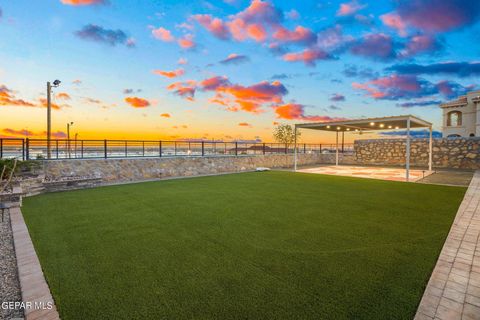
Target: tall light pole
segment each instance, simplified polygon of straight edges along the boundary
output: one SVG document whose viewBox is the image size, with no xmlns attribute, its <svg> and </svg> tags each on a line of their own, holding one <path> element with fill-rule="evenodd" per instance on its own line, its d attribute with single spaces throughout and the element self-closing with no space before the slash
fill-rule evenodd
<svg viewBox="0 0 480 320">
<path fill-rule="evenodd" d="M 68 151 L 68 155 L 69 159 L 71 157 L 70 138 L 70 127 L 73 126 L 74 122 L 70 122 L 68 123 L 67 124 L 67 141 Z"/>
<path fill-rule="evenodd" d="M 47 82 L 47 159 L 51 159 L 51 97 L 52 87 L 57 87 L 60 85 L 61 81 L 57 79 L 53 82 L 53 86 L 50 82 Z"/>
</svg>

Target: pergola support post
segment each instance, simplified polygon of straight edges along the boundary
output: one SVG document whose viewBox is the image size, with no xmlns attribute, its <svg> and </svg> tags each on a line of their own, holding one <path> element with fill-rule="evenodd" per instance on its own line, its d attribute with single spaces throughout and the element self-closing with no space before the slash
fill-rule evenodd
<svg viewBox="0 0 480 320">
<path fill-rule="evenodd" d="M 340 165 L 339 164 L 339 135 L 337 130 L 336 132 L 336 166 Z"/>
<path fill-rule="evenodd" d="M 410 161 L 410 128 L 411 124 L 410 122 L 410 118 L 408 118 L 407 121 L 407 125 L 406 144 L 406 179 L 407 183 L 409 181 Z"/>
<path fill-rule="evenodd" d="M 296 125 L 295 124 L 294 131 L 294 172 L 298 171 L 297 170 L 297 130 L 298 130 Z"/>
<path fill-rule="evenodd" d="M 433 128 L 434 127 L 430 126 L 429 131 L 429 161 L 428 163 L 429 171 L 432 171 L 432 167 L 433 149 Z"/>
</svg>

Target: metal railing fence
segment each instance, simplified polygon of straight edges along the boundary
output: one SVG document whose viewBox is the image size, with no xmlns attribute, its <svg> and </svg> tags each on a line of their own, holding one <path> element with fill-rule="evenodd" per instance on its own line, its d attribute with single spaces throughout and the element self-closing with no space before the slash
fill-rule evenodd
<svg viewBox="0 0 480 320">
<path fill-rule="evenodd" d="M 44 139 L 32 139 L 0 138 L 0 158 L 15 158 L 25 160 L 87 159 L 92 158 L 118 158 L 151 157 L 198 156 L 223 156 L 228 155 L 232 156 L 251 155 L 284 154 L 294 154 L 294 144 L 233 142 L 205 141 L 125 140 L 96 140 L 52 139 L 50 143 L 50 153 L 48 149 L 48 141 Z M 314 144 L 298 143 L 297 152 L 301 154 L 328 153 L 335 153 L 335 144 Z M 339 153 L 353 153 L 353 144 L 339 145 Z"/>
</svg>

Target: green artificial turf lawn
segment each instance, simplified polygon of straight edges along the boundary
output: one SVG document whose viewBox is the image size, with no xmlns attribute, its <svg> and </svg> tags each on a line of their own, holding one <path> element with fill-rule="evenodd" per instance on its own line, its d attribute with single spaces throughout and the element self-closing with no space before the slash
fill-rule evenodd
<svg viewBox="0 0 480 320">
<path fill-rule="evenodd" d="M 284 172 L 260 172 L 123 185 L 68 192 L 46 194 L 24 199 L 23 212 L 39 257 L 62 319 L 398 319 L 412 319 L 466 188 L 394 182 L 321 175 Z"/>
</svg>

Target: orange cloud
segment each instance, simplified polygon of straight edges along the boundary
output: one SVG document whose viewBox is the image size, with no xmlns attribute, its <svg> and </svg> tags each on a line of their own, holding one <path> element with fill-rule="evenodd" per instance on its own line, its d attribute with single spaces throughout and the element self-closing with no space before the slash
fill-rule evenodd
<svg viewBox="0 0 480 320">
<path fill-rule="evenodd" d="M 152 104 L 147 100 L 142 98 L 136 97 L 127 97 L 123 100 L 131 106 L 135 108 L 144 108 L 149 106 Z"/>
<path fill-rule="evenodd" d="M 267 33 L 264 27 L 260 24 L 249 24 L 246 29 L 248 35 L 253 39 L 258 42 L 263 42 L 267 37 Z"/>
<path fill-rule="evenodd" d="M 162 27 L 158 27 L 160 28 L 154 29 L 152 30 L 152 34 L 156 39 L 167 42 L 171 42 L 175 40 L 175 38 L 174 38 L 169 30 Z"/>
<path fill-rule="evenodd" d="M 236 84 L 232 84 L 227 77 L 221 76 L 215 76 L 198 82 L 191 80 L 183 82 L 176 82 L 169 85 L 167 89 L 184 98 L 189 100 L 193 100 L 196 90 L 209 91 L 215 92 L 215 97 L 210 99 L 209 102 L 225 106 L 227 110 L 232 111 L 242 110 L 247 112 L 256 113 L 262 112 L 262 106 L 273 103 L 278 104 L 283 102 L 283 96 L 289 92 L 284 85 L 278 81 L 269 82 L 265 81 L 249 86 L 244 86 Z"/>
<path fill-rule="evenodd" d="M 195 47 L 196 45 L 196 44 L 193 39 L 193 36 L 190 34 L 186 34 L 182 39 L 181 37 L 178 41 L 179 46 L 185 49 L 191 49 Z"/>
<path fill-rule="evenodd" d="M 184 69 L 178 69 L 176 70 L 170 71 L 154 70 L 153 73 L 159 75 L 169 78 L 173 78 L 178 77 L 184 74 L 185 73 Z"/>
<path fill-rule="evenodd" d="M 252 127 L 252 125 L 248 123 L 244 122 L 242 122 L 237 125 L 239 126 L 248 127 Z"/>
<path fill-rule="evenodd" d="M 172 116 L 168 113 L 164 113 L 160 115 L 162 117 L 169 118 Z"/>
<path fill-rule="evenodd" d="M 18 106 L 31 107 L 35 107 L 36 105 L 30 102 L 26 101 L 22 99 L 17 99 L 13 94 L 12 90 L 11 90 L 4 85 L 0 85 L 0 106 Z"/>
<path fill-rule="evenodd" d="M 51 108 L 55 110 L 59 110 L 65 107 L 69 107 L 70 106 L 66 104 L 60 105 L 53 102 L 51 102 Z M 43 98 L 41 98 L 39 99 L 40 103 L 40 106 L 46 108 L 47 108 L 47 99 Z"/>
<path fill-rule="evenodd" d="M 71 98 L 69 94 L 64 92 L 61 92 L 56 95 L 56 97 L 59 99 L 68 100 L 72 99 Z"/>
<path fill-rule="evenodd" d="M 0 135 L 0 137 L 8 138 L 17 137 L 26 137 L 24 136 L 33 137 L 38 137 L 36 138 L 46 137 L 47 132 L 45 131 L 39 132 L 35 132 L 25 129 L 19 129 L 6 128 L 1 131 L 9 136 Z M 55 139 L 63 139 L 67 137 L 67 133 L 60 131 L 55 131 L 57 132 L 52 132 L 52 137 Z"/>
</svg>

